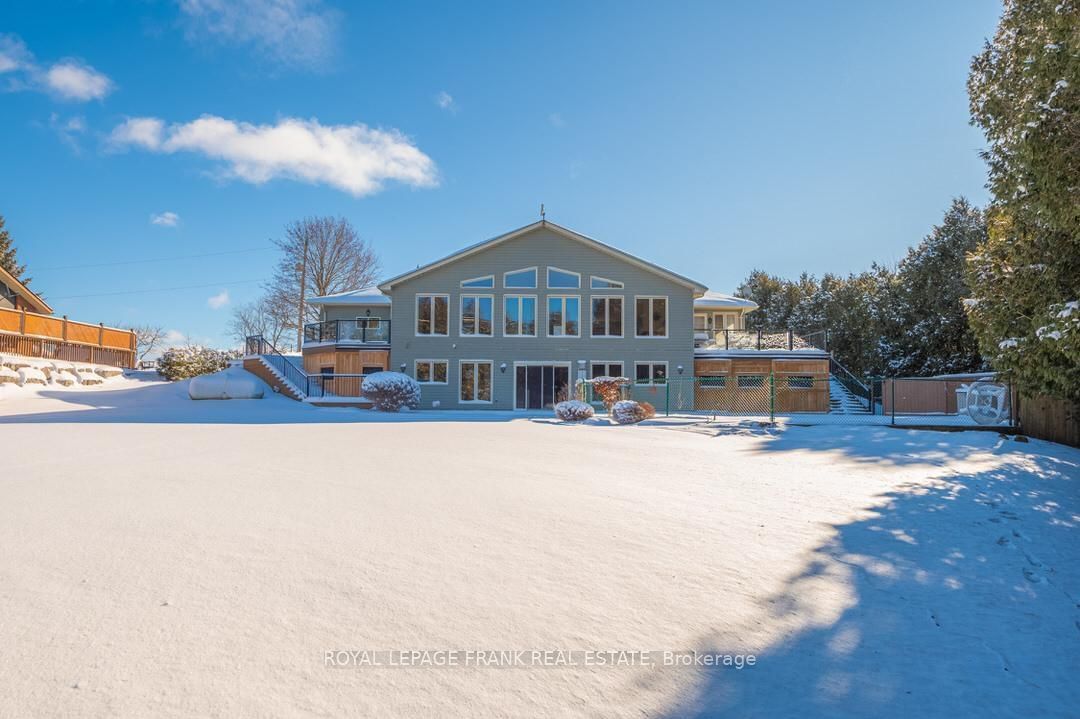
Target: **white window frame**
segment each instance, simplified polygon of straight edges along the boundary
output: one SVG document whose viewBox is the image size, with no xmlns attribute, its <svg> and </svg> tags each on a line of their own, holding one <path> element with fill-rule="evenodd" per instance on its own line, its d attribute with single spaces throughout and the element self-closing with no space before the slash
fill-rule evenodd
<svg viewBox="0 0 1080 719">
<path fill-rule="evenodd" d="M 741 313 L 735 312 L 712 312 L 713 329 L 722 330 L 729 329 L 734 331 L 741 329 Z M 723 320 L 724 316 L 734 316 L 734 327 L 728 328 Z"/>
<path fill-rule="evenodd" d="M 495 336 L 494 328 L 496 323 L 496 315 L 495 294 L 487 294 L 463 293 L 459 297 L 459 329 L 458 336 L 462 338 L 490 338 Z M 490 298 L 492 302 L 491 334 L 480 334 L 479 332 L 472 334 L 467 334 L 463 332 L 463 324 L 465 315 L 463 306 L 465 297 L 482 298 Z M 477 316 L 477 330 L 479 327 L 479 322 Z"/>
<path fill-rule="evenodd" d="M 494 361 L 489 359 L 462 359 L 457 361 L 459 365 L 458 378 L 458 391 L 457 400 L 459 404 L 478 404 L 489 405 L 494 403 L 495 369 Z M 480 399 L 466 400 L 462 400 L 462 369 L 464 364 L 474 364 L 478 366 L 481 364 L 487 364 L 491 366 L 491 399 L 487 400 L 478 400 Z M 474 373 L 474 396 L 477 394 L 479 370 L 475 368 Z"/>
<path fill-rule="evenodd" d="M 670 307 L 670 301 L 668 296 L 656 295 L 635 295 L 634 298 L 634 338 L 639 339 L 665 339 L 669 338 Z M 652 327 L 653 301 L 660 299 L 665 300 L 665 317 L 664 324 L 666 332 L 662 335 L 649 334 L 645 335 L 638 334 L 638 327 L 636 311 L 638 300 L 649 300 L 649 328 L 651 333 Z"/>
<path fill-rule="evenodd" d="M 494 274 L 488 274 L 490 275 L 481 276 L 465 279 L 460 282 L 460 287 L 463 289 L 470 290 L 495 289 L 495 278 Z M 488 280 L 489 278 L 491 282 L 490 286 L 481 286 L 477 285 L 471 286 L 466 283 L 468 283 L 483 280 Z"/>
<path fill-rule="evenodd" d="M 575 339 L 581 337 L 581 296 L 574 294 L 550 294 L 545 297 L 545 336 L 552 338 L 570 338 Z M 566 325 L 566 299 L 577 299 L 578 303 L 578 312 L 577 323 L 578 331 L 576 335 L 562 334 L 550 334 L 550 307 L 549 302 L 553 299 L 562 299 L 563 329 Z"/>
<path fill-rule="evenodd" d="M 710 316 L 706 313 L 701 313 L 695 312 L 693 316 L 694 324 L 692 327 L 694 333 L 705 332 L 706 334 L 709 330 Z M 699 330 L 696 326 L 696 318 L 703 318 L 705 326 Z"/>
<path fill-rule="evenodd" d="M 621 339 L 625 337 L 626 295 L 597 294 L 589 295 L 589 316 L 590 338 L 601 339 Z M 607 334 L 598 335 L 593 333 L 593 324 L 592 305 L 594 299 L 621 299 L 621 305 L 620 320 L 621 332 L 619 335 Z M 605 327 L 609 326 L 611 317 L 610 306 L 608 304 L 605 313 Z"/>
<path fill-rule="evenodd" d="M 449 381 L 449 359 L 414 359 L 414 377 L 419 384 L 424 385 L 448 385 Z M 434 367 L 435 363 L 441 363 L 446 364 L 446 381 L 440 382 L 433 379 L 426 381 L 419 380 L 418 365 L 425 364 L 429 365 L 429 377 L 435 378 Z"/>
<path fill-rule="evenodd" d="M 502 331 L 502 336 L 506 338 L 535 338 L 540 336 L 539 330 L 540 312 L 538 295 L 534 294 L 520 294 L 513 293 L 502 295 L 503 304 Z M 532 298 L 534 301 L 534 334 L 507 334 L 506 329 L 506 320 L 507 314 L 505 308 L 506 300 L 514 298 L 518 299 L 518 310 L 520 319 L 523 304 L 522 300 L 526 298 Z M 519 328 L 521 323 L 519 319 Z"/>
<path fill-rule="evenodd" d="M 617 377 L 626 375 L 623 372 L 625 366 L 625 362 L 621 360 L 590 360 L 588 363 L 589 379 L 594 379 L 592 372 L 593 366 L 595 364 L 603 364 L 609 366 L 615 364 L 619 365 L 620 369 L 619 373 L 616 375 L 605 375 L 608 376 L 613 376 Z"/>
<path fill-rule="evenodd" d="M 581 290 L 581 273 L 568 270 L 553 266 L 548 266 L 546 269 L 546 286 L 548 289 L 561 290 Z M 577 284 L 573 287 L 553 287 L 551 284 L 551 279 L 550 275 L 553 270 L 577 277 Z"/>
<path fill-rule="evenodd" d="M 448 293 L 420 292 L 414 294 L 413 310 L 415 314 L 414 321 L 414 332 L 416 337 L 449 337 L 452 324 L 450 297 Z M 447 306 L 447 333 L 441 333 L 432 332 L 428 333 L 419 333 L 419 312 L 418 301 L 420 297 L 427 297 L 432 298 L 431 303 L 431 326 L 433 331 L 435 324 L 435 308 L 434 297 L 445 297 Z"/>
<path fill-rule="evenodd" d="M 591 275 L 589 289 L 592 290 L 605 290 L 624 289 L 625 287 L 623 282 L 613 280 L 599 276 Z M 598 287 L 594 285 L 594 280 L 599 280 L 613 286 L 608 286 Z"/>
<path fill-rule="evenodd" d="M 509 271 L 503 273 L 503 288 L 510 290 L 538 289 L 539 277 L 538 266 L 533 266 L 531 267 L 525 267 Z M 511 287 L 506 284 L 506 279 L 509 274 L 514 274 L 531 271 L 534 273 L 534 283 L 530 286 L 517 286 Z"/>
<path fill-rule="evenodd" d="M 647 361 L 634 361 L 634 375 L 632 379 L 632 386 L 638 386 L 642 387 L 649 386 L 663 386 L 670 381 L 668 361 Z M 649 376 L 649 383 L 639 382 L 637 378 L 637 368 L 641 365 L 646 365 L 650 367 Z M 658 383 L 654 381 L 653 372 L 653 367 L 658 365 L 663 365 L 665 370 L 664 375 L 665 379 L 665 383 Z"/>
</svg>

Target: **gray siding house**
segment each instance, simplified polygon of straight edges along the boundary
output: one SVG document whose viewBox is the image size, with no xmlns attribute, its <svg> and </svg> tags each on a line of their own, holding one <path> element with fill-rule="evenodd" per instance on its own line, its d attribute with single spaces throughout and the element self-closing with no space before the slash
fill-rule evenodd
<svg viewBox="0 0 1080 719">
<path fill-rule="evenodd" d="M 623 375 L 635 380 L 633 395 L 640 399 L 656 399 L 669 375 L 692 374 L 694 359 L 693 320 L 695 299 L 704 295 L 706 286 L 551 222 L 543 220 L 486 241 L 381 283 L 377 289 L 391 298 L 390 317 L 393 330 L 388 367 L 413 375 L 421 384 L 423 407 L 513 409 L 541 409 L 571 396 L 576 379 L 604 375 Z M 359 317 L 370 308 L 344 306 L 323 305 L 327 317 Z"/>
</svg>

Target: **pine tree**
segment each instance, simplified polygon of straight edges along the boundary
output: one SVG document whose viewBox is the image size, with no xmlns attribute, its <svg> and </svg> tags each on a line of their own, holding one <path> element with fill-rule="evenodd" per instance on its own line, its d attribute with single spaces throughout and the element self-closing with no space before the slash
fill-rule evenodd
<svg viewBox="0 0 1080 719">
<path fill-rule="evenodd" d="M 0 266 L 23 284 L 28 285 L 31 281 L 29 277 L 23 277 L 26 267 L 17 263 L 16 251 L 9 233 L 4 227 L 5 221 L 2 215 L 0 215 Z"/>
<path fill-rule="evenodd" d="M 988 214 L 988 236 L 968 258 L 968 280 L 973 293 L 967 302 L 969 318 L 984 351 L 991 355 L 992 365 L 1017 382 L 1024 393 L 1043 393 L 1080 403 L 1080 233 L 1080 0 L 1008 0 L 995 36 L 974 59 L 968 85 L 973 123 L 983 128 L 990 147 L 982 154 L 989 165 L 989 180 L 994 199 Z"/>
</svg>

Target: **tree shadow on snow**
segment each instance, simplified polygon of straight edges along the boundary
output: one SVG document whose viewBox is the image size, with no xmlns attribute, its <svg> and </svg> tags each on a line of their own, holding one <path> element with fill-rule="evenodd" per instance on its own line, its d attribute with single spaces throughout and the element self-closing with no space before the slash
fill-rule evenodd
<svg viewBox="0 0 1080 719">
<path fill-rule="evenodd" d="M 672 717 L 852 717 L 1075 716 L 1080 698 L 1080 564 L 1080 451 L 1048 443 L 1008 444 L 1026 452 L 995 451 L 992 434 L 972 443 L 992 455 L 943 469 L 935 482 L 904 486 L 880 496 L 874 506 L 849 523 L 833 525 L 833 538 L 806 555 L 803 570 L 786 581 L 781 591 L 761 602 L 756 620 L 721 635 L 702 636 L 697 651 L 738 655 L 755 649 L 751 636 L 762 627 L 786 626 L 785 638 L 758 649 L 755 667 L 704 669 L 696 688 L 665 715 Z M 886 431 L 848 458 L 868 463 L 873 448 L 883 464 L 943 463 L 942 454 L 954 460 L 973 454 L 962 447 L 950 453 L 933 434 Z M 826 432 L 785 432 L 758 451 L 841 450 L 853 440 Z"/>
</svg>

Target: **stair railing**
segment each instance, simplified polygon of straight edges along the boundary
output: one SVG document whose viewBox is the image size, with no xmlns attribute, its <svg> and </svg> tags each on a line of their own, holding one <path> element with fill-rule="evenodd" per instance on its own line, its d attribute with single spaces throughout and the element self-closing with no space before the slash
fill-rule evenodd
<svg viewBox="0 0 1080 719">
<path fill-rule="evenodd" d="M 310 379 L 306 372 L 289 358 L 276 349 L 273 344 L 260 335 L 246 337 L 245 350 L 247 355 L 259 355 L 275 369 L 305 397 L 310 396 Z"/>
<path fill-rule="evenodd" d="M 861 400 L 862 400 L 867 409 L 873 409 L 872 396 L 871 389 L 832 356 L 830 354 L 829 365 L 829 370 L 831 375 L 846 389 Z"/>
</svg>

